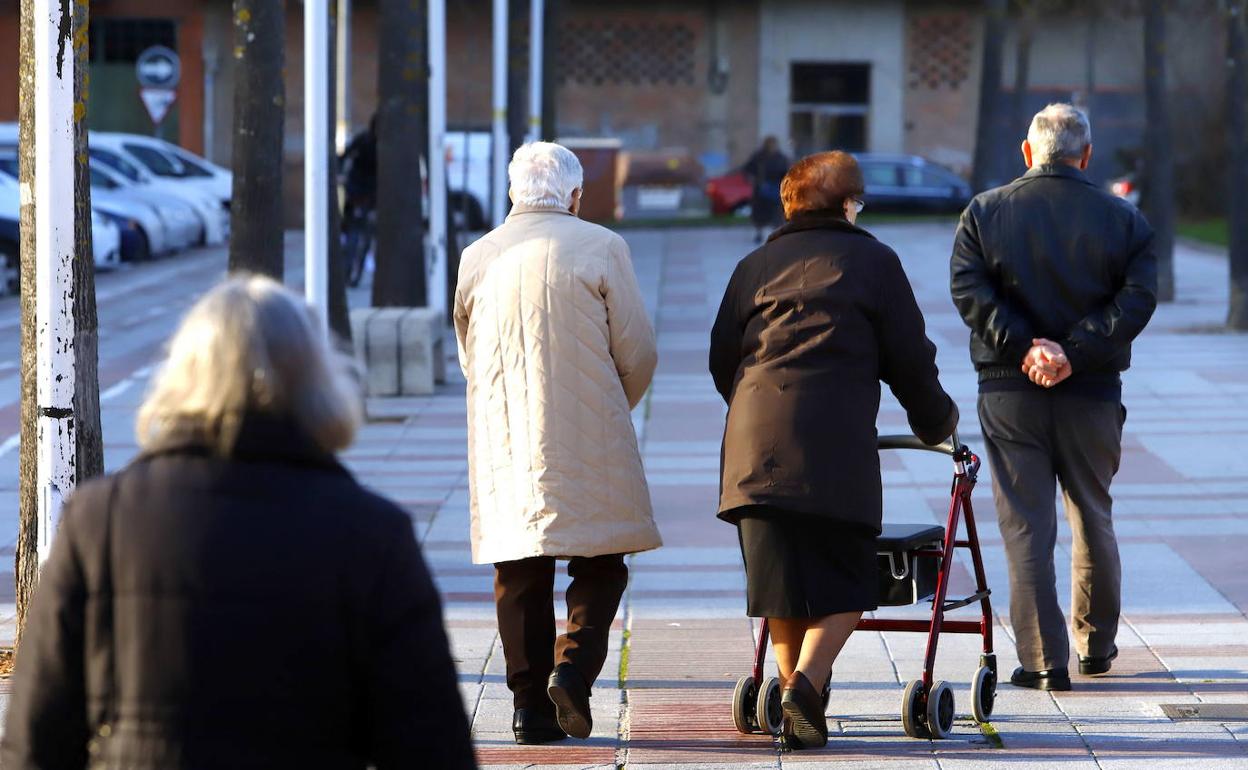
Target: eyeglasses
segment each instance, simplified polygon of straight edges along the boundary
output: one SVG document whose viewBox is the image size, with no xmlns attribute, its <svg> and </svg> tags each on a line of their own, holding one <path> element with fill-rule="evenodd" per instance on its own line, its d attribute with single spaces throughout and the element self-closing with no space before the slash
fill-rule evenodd
<svg viewBox="0 0 1248 770">
<path fill-rule="evenodd" d="M 853 202 L 853 207 L 856 214 L 861 213 L 865 206 L 865 202 L 858 198 L 850 198 Z"/>
</svg>

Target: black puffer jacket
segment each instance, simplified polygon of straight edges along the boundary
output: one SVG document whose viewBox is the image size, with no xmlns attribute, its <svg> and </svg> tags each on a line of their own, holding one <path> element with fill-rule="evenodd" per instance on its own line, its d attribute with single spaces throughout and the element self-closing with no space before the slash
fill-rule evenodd
<svg viewBox="0 0 1248 770">
<path fill-rule="evenodd" d="M 1142 214 L 1133 206 L 1092 184 L 1078 169 L 1062 164 L 1035 167 L 1013 183 L 978 195 L 962 214 L 951 261 L 951 289 L 954 303 L 971 331 L 971 356 L 982 382 L 1005 379 L 1026 381 L 1020 367 L 1035 338 L 1048 338 L 1062 345 L 1071 363 L 1073 376 L 1059 387 L 1074 388 L 1097 381 L 1117 383 L 1119 373 L 1131 365 L 1131 342 L 1149 321 L 1156 304 L 1157 266 L 1152 247 L 1153 232 Z"/>
<path fill-rule="evenodd" d="M 6 770 L 114 768 L 175 770 L 197 768 L 475 768 L 467 723 L 443 626 L 439 600 L 404 511 L 361 488 L 333 458 L 317 451 L 287 423 L 249 420 L 232 459 L 216 458 L 189 440 L 138 460 L 113 476 L 85 484 L 70 499 L 36 595 L 20 651 L 0 758 Z"/>
<path fill-rule="evenodd" d="M 906 410 L 913 431 L 928 444 L 937 444 L 954 432 L 959 412 L 939 384 L 934 345 L 926 338 L 924 320 L 896 253 L 834 213 L 803 214 L 775 232 L 766 244 L 740 261 L 729 283 L 712 332 L 709 364 L 717 389 L 730 405 L 722 450 L 720 517 L 733 522 L 743 506 L 761 505 L 880 530 L 882 499 L 876 427 L 882 381 L 887 382 Z"/>
</svg>

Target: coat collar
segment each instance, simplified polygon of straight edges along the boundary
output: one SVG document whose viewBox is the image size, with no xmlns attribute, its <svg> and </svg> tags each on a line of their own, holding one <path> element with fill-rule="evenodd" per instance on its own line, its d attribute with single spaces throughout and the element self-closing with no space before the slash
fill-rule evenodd
<svg viewBox="0 0 1248 770">
<path fill-rule="evenodd" d="M 573 216 L 572 212 L 566 208 L 541 206 L 513 205 L 506 219 L 509 220 L 518 215 L 531 214 L 556 214 L 569 216 Z"/>
<path fill-rule="evenodd" d="M 346 474 L 346 470 L 332 454 L 321 449 L 291 418 L 257 413 L 249 413 L 243 417 L 234 446 L 225 459 L 247 461 L 269 461 L 334 470 Z M 160 443 L 142 453 L 143 458 L 179 454 L 201 456 L 216 456 L 216 449 L 204 434 L 191 425 L 174 425 L 168 430 Z"/>
<path fill-rule="evenodd" d="M 1091 185 L 1086 175 L 1079 169 L 1064 163 L 1053 163 L 1034 166 L 1023 175 L 1024 179 L 1043 177 L 1057 177 L 1075 180 Z"/>
<path fill-rule="evenodd" d="M 768 238 L 768 242 L 792 233 L 815 229 L 824 229 L 856 234 L 865 236 L 874 240 L 874 236 L 864 229 L 848 222 L 839 211 L 831 210 L 819 210 L 798 213 L 794 215 L 787 223 L 772 233 Z"/>
</svg>

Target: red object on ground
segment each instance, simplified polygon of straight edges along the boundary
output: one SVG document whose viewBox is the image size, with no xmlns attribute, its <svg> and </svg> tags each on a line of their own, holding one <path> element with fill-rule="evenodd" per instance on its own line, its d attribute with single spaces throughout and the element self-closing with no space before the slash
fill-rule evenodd
<svg viewBox="0 0 1248 770">
<path fill-rule="evenodd" d="M 708 180 L 706 184 L 706 193 L 710 201 L 712 214 L 721 215 L 731 214 L 738 208 L 749 203 L 752 196 L 752 185 L 743 173 L 739 171 L 735 171 Z"/>
</svg>

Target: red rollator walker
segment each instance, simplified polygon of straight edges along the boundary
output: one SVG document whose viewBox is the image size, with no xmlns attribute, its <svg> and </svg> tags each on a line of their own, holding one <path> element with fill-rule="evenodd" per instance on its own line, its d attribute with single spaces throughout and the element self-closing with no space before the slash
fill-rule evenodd
<svg viewBox="0 0 1248 770">
<path fill-rule="evenodd" d="M 940 633 L 977 634 L 982 637 L 982 653 L 971 685 L 973 718 L 980 723 L 988 722 L 993 710 L 997 681 L 997 668 L 992 639 L 993 616 L 971 501 L 981 460 L 955 436 L 938 446 L 927 446 L 914 436 L 880 436 L 877 443 L 880 450 L 902 449 L 932 451 L 950 456 L 955 464 L 946 527 L 923 524 L 885 524 L 878 542 L 882 607 L 913 605 L 929 598 L 932 604 L 930 620 L 870 618 L 860 620 L 855 630 L 924 633 L 928 634 L 922 678 L 911 681 L 905 686 L 901 709 L 904 732 L 910 737 L 941 739 L 950 736 L 955 716 L 954 692 L 945 681 L 934 681 L 933 673 Z M 781 683 L 776 676 L 763 676 L 769 633 L 767 620 L 763 619 L 757 639 L 752 675 L 740 678 L 733 695 L 733 722 L 740 733 L 781 733 Z M 947 595 L 956 547 L 970 550 L 976 584 L 973 595 L 950 600 Z M 978 602 L 981 614 L 979 620 L 946 620 L 945 614 Z M 966 540 L 956 539 L 960 520 L 965 520 Z M 825 709 L 830 695 L 830 683 L 824 685 L 823 696 Z"/>
</svg>

